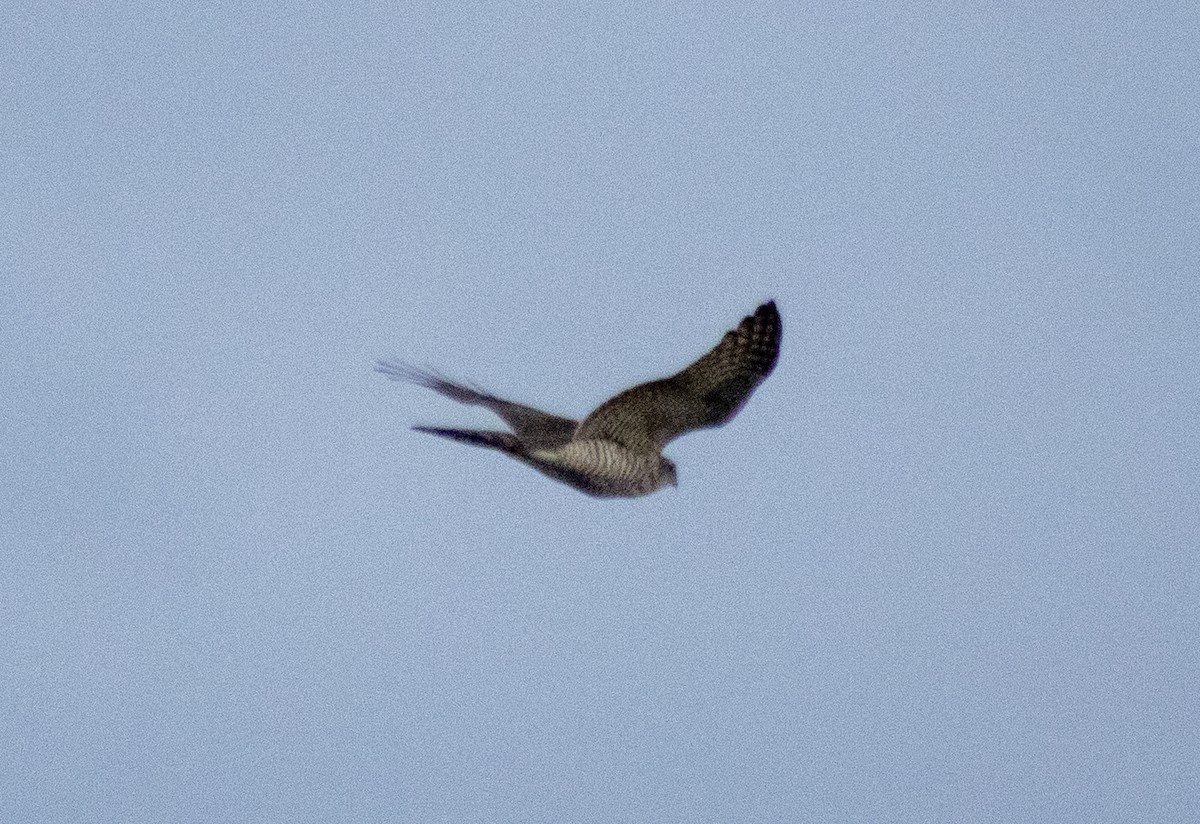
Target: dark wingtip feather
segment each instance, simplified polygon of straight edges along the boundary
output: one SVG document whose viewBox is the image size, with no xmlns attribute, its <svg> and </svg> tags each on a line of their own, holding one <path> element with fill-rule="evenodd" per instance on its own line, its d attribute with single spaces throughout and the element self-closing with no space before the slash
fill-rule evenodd
<svg viewBox="0 0 1200 824">
<path fill-rule="evenodd" d="M 781 320 L 779 312 L 774 298 L 760 305 L 755 311 L 753 317 L 760 320 L 775 324 L 777 326 L 781 325 Z"/>
<path fill-rule="evenodd" d="M 415 366 L 400 360 L 380 360 L 375 361 L 374 371 L 382 374 L 392 380 L 408 382 L 428 388 L 436 389 L 437 384 L 446 382 L 440 375 L 432 370 Z"/>
<path fill-rule="evenodd" d="M 493 431 L 468 430 L 417 425 L 411 428 L 419 432 L 435 435 L 459 442 L 473 445 L 493 448 L 512 453 L 520 452 L 521 447 L 520 442 L 512 433 Z"/>
<path fill-rule="evenodd" d="M 777 363 L 782 333 L 782 321 L 773 299 L 757 307 L 753 315 L 744 319 L 742 326 L 749 334 L 749 347 L 760 358 L 761 380 L 771 373 Z"/>
</svg>

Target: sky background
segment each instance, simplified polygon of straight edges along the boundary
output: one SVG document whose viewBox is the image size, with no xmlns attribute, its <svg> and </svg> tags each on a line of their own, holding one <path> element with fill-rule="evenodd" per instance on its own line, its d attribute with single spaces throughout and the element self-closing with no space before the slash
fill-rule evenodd
<svg viewBox="0 0 1200 824">
<path fill-rule="evenodd" d="M 0 10 L 0 457 L 0 820 L 11 822 L 388 822 L 1193 821 L 1200 804 L 1200 507 L 1200 54 L 1195 3 L 477 3 L 61 4 L 16 1 Z M 593 500 L 500 455 L 410 432 L 412 423 L 492 426 L 490 415 L 373 373 L 374 359 L 395 356 L 574 418 L 625 386 L 682 368 L 767 298 L 777 299 L 785 328 L 780 364 L 732 424 L 671 443 L 681 485 L 638 500 Z"/>
</svg>

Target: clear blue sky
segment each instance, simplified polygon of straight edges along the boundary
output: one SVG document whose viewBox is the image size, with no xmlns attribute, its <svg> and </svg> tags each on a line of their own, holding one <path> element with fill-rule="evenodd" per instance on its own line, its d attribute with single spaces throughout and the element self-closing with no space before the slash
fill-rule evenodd
<svg viewBox="0 0 1200 824">
<path fill-rule="evenodd" d="M 416 822 L 1187 822 L 1199 810 L 1200 430 L 1200 13 L 1194 3 L 804 4 L 310 3 L 286 8 L 158 3 L 14 3 L 1 10 L 0 449 L 0 819 L 9 822 L 411 821 Z M 410 432 L 410 424 L 491 425 L 489 415 L 371 372 L 375 357 L 400 357 L 566 415 L 580 416 L 617 389 L 681 368 L 765 298 L 777 299 L 786 327 L 780 365 L 733 424 L 671 443 L 681 486 L 635 501 L 594 501 L 499 455 Z"/>
</svg>

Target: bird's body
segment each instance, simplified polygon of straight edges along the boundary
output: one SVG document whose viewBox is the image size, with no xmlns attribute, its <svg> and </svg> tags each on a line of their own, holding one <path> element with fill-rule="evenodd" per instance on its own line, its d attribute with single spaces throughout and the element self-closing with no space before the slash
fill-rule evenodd
<svg viewBox="0 0 1200 824">
<path fill-rule="evenodd" d="M 579 490 L 598 497 L 631 497 L 647 494 L 667 485 L 676 485 L 676 466 L 660 453 L 664 445 L 676 436 L 697 428 L 720 426 L 732 418 L 775 365 L 779 350 L 782 325 L 773 300 L 759 307 L 698 361 L 671 377 L 636 385 L 607 400 L 580 422 L 492 396 L 480 390 L 454 383 L 436 374 L 398 362 L 378 362 L 376 369 L 391 378 L 419 384 L 464 404 L 486 406 L 510 426 L 511 432 L 456 429 L 420 426 L 415 429 L 462 442 L 497 449 Z"/>
<path fill-rule="evenodd" d="M 632 496 L 647 494 L 676 481 L 674 465 L 660 455 L 635 452 L 613 441 L 604 439 L 571 440 L 557 449 L 534 451 L 530 456 L 529 463 L 544 473 L 597 497 Z"/>
</svg>

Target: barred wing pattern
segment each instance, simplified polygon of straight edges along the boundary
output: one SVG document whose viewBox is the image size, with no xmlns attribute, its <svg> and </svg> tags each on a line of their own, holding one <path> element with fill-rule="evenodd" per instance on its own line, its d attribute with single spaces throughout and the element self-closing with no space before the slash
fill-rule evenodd
<svg viewBox="0 0 1200 824">
<path fill-rule="evenodd" d="M 774 301 L 761 306 L 732 330 L 710 351 L 676 375 L 636 386 L 622 392 L 602 405 L 585 418 L 574 435 L 574 440 L 611 439 L 634 451 L 658 451 L 672 439 L 693 429 L 720 426 L 734 417 L 755 389 L 772 371 L 778 359 L 781 336 L 781 321 Z"/>
</svg>

